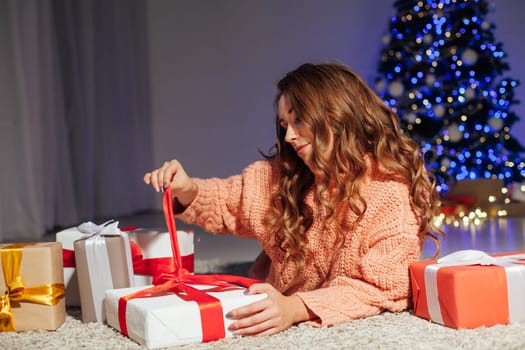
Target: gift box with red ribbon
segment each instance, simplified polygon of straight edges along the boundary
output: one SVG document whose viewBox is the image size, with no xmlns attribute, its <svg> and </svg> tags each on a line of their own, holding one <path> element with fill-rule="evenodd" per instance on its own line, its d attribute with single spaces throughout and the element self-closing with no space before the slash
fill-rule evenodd
<svg viewBox="0 0 525 350">
<path fill-rule="evenodd" d="M 197 285 L 179 281 L 166 282 L 149 288 L 140 287 L 110 290 L 106 291 L 106 323 L 138 343 L 152 349 L 194 343 L 211 341 L 233 336 L 231 332 L 227 329 L 232 321 L 228 320 L 225 315 L 231 310 L 265 298 L 265 294 L 249 295 L 244 294 L 245 288 L 240 286 L 241 283 L 250 284 L 240 278 L 237 282 L 232 281 L 230 277 L 210 279 L 210 285 L 200 284 L 204 281 L 195 274 Z M 206 274 L 199 277 L 208 277 Z"/>
<path fill-rule="evenodd" d="M 61 244 L 56 242 L 47 242 L 45 243 L 30 243 L 0 244 L 0 266 L 3 273 L 0 277 L 0 331 L 54 330 L 64 323 L 66 315 L 64 296 L 64 286 L 63 282 Z"/>
<path fill-rule="evenodd" d="M 168 272 L 173 271 L 174 261 L 169 232 L 158 229 L 131 227 L 127 227 L 120 230 L 127 232 L 130 240 L 133 265 L 135 286 L 144 286 L 153 284 L 153 276 Z M 177 238 L 181 256 L 183 268 L 190 272 L 194 272 L 194 233 L 177 230 L 177 232 Z"/>
<path fill-rule="evenodd" d="M 110 290 L 106 291 L 105 306 L 107 323 L 127 336 L 150 349 L 199 342 L 206 342 L 232 336 L 232 333 L 227 330 L 230 322 L 225 316 L 229 311 L 265 298 L 266 294 L 246 295 L 243 293 L 250 285 L 259 281 L 240 276 L 226 275 L 194 275 L 183 267 L 177 236 L 173 214 L 172 201 L 169 191 L 165 191 L 163 201 L 164 213 L 170 237 L 172 252 L 175 264 L 173 270 L 155 277 L 152 286 Z"/>
<path fill-rule="evenodd" d="M 438 260 L 430 260 L 414 262 L 409 266 L 414 310 L 415 315 L 455 329 L 466 329 L 525 321 L 525 252 L 517 252 L 491 255 L 475 250 L 457 251 Z"/>
<path fill-rule="evenodd" d="M 159 229 L 140 228 L 133 226 L 120 228 L 120 232 L 124 232 L 129 236 L 130 248 L 134 274 L 134 286 L 144 286 L 152 284 L 153 276 L 173 269 L 173 258 L 170 240 L 170 234 Z M 81 306 L 74 248 L 74 242 L 102 232 L 107 227 L 118 225 L 117 221 L 109 221 L 99 225 L 89 222 L 85 222 L 78 226 L 68 228 L 56 233 L 56 241 L 62 243 L 63 249 L 64 282 L 66 287 L 66 306 Z M 190 272 L 194 272 L 194 236 L 192 232 L 178 231 L 177 236 L 180 249 L 183 267 Z"/>
<path fill-rule="evenodd" d="M 127 261 L 131 258 L 131 249 L 127 233 L 123 233 L 118 227 L 119 222 L 114 220 L 110 220 L 106 222 L 98 225 L 91 222 L 85 222 L 77 226 L 65 229 L 56 233 L 56 241 L 62 244 L 63 269 L 64 281 L 66 288 L 66 306 L 81 306 L 81 297 L 79 291 L 79 280 L 77 268 L 77 261 L 75 257 L 75 241 L 84 240 L 98 236 L 121 236 L 127 242 L 128 246 L 125 250 L 126 259 L 122 260 L 119 264 L 123 266 L 127 269 L 132 263 Z M 124 285 L 118 283 L 119 287 L 134 286 L 133 281 Z M 101 250 L 99 254 L 104 254 Z M 116 261 L 113 257 L 111 261 Z M 118 264 L 114 262 L 114 267 Z M 90 317 L 89 320 L 95 320 Z M 99 315 L 98 319 L 102 318 Z"/>
</svg>

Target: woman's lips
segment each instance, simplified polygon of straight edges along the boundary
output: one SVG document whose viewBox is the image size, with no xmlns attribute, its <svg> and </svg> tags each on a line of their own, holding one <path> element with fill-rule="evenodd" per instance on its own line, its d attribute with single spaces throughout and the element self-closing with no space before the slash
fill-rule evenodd
<svg viewBox="0 0 525 350">
<path fill-rule="evenodd" d="M 296 153 L 299 154 L 303 151 L 308 144 L 304 144 L 306 145 L 302 145 L 296 148 Z"/>
</svg>

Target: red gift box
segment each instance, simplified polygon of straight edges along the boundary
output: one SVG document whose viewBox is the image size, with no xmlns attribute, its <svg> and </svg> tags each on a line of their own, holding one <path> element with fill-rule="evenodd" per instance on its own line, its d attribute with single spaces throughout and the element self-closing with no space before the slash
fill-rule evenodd
<svg viewBox="0 0 525 350">
<path fill-rule="evenodd" d="M 414 308 L 415 315 L 452 328 L 472 328 L 525 321 L 525 252 L 518 252 L 499 254 L 491 256 L 479 251 L 468 250 L 456 252 L 441 259 L 414 262 L 409 267 Z"/>
</svg>

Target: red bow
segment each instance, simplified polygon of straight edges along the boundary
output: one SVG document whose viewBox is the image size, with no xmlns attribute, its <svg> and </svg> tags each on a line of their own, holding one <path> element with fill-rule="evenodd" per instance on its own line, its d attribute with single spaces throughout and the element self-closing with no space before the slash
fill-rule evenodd
<svg viewBox="0 0 525 350">
<path fill-rule="evenodd" d="M 154 284 L 161 274 L 171 272 L 169 271 L 174 271 L 175 261 L 173 257 L 144 258 L 141 249 L 134 241 L 130 240 L 131 251 L 134 273 L 140 275 L 145 275 L 152 276 Z M 185 256 L 181 257 L 181 262 L 185 269 L 191 273 L 194 272 L 194 254 L 190 254 Z"/>
</svg>

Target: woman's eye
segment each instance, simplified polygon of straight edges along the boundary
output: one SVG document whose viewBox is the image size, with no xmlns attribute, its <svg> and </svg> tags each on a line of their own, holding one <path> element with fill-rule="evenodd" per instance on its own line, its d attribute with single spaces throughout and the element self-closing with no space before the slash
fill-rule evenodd
<svg viewBox="0 0 525 350">
<path fill-rule="evenodd" d="M 294 124 L 300 124 L 302 123 L 302 119 L 300 117 L 296 117 L 294 120 Z"/>
</svg>

